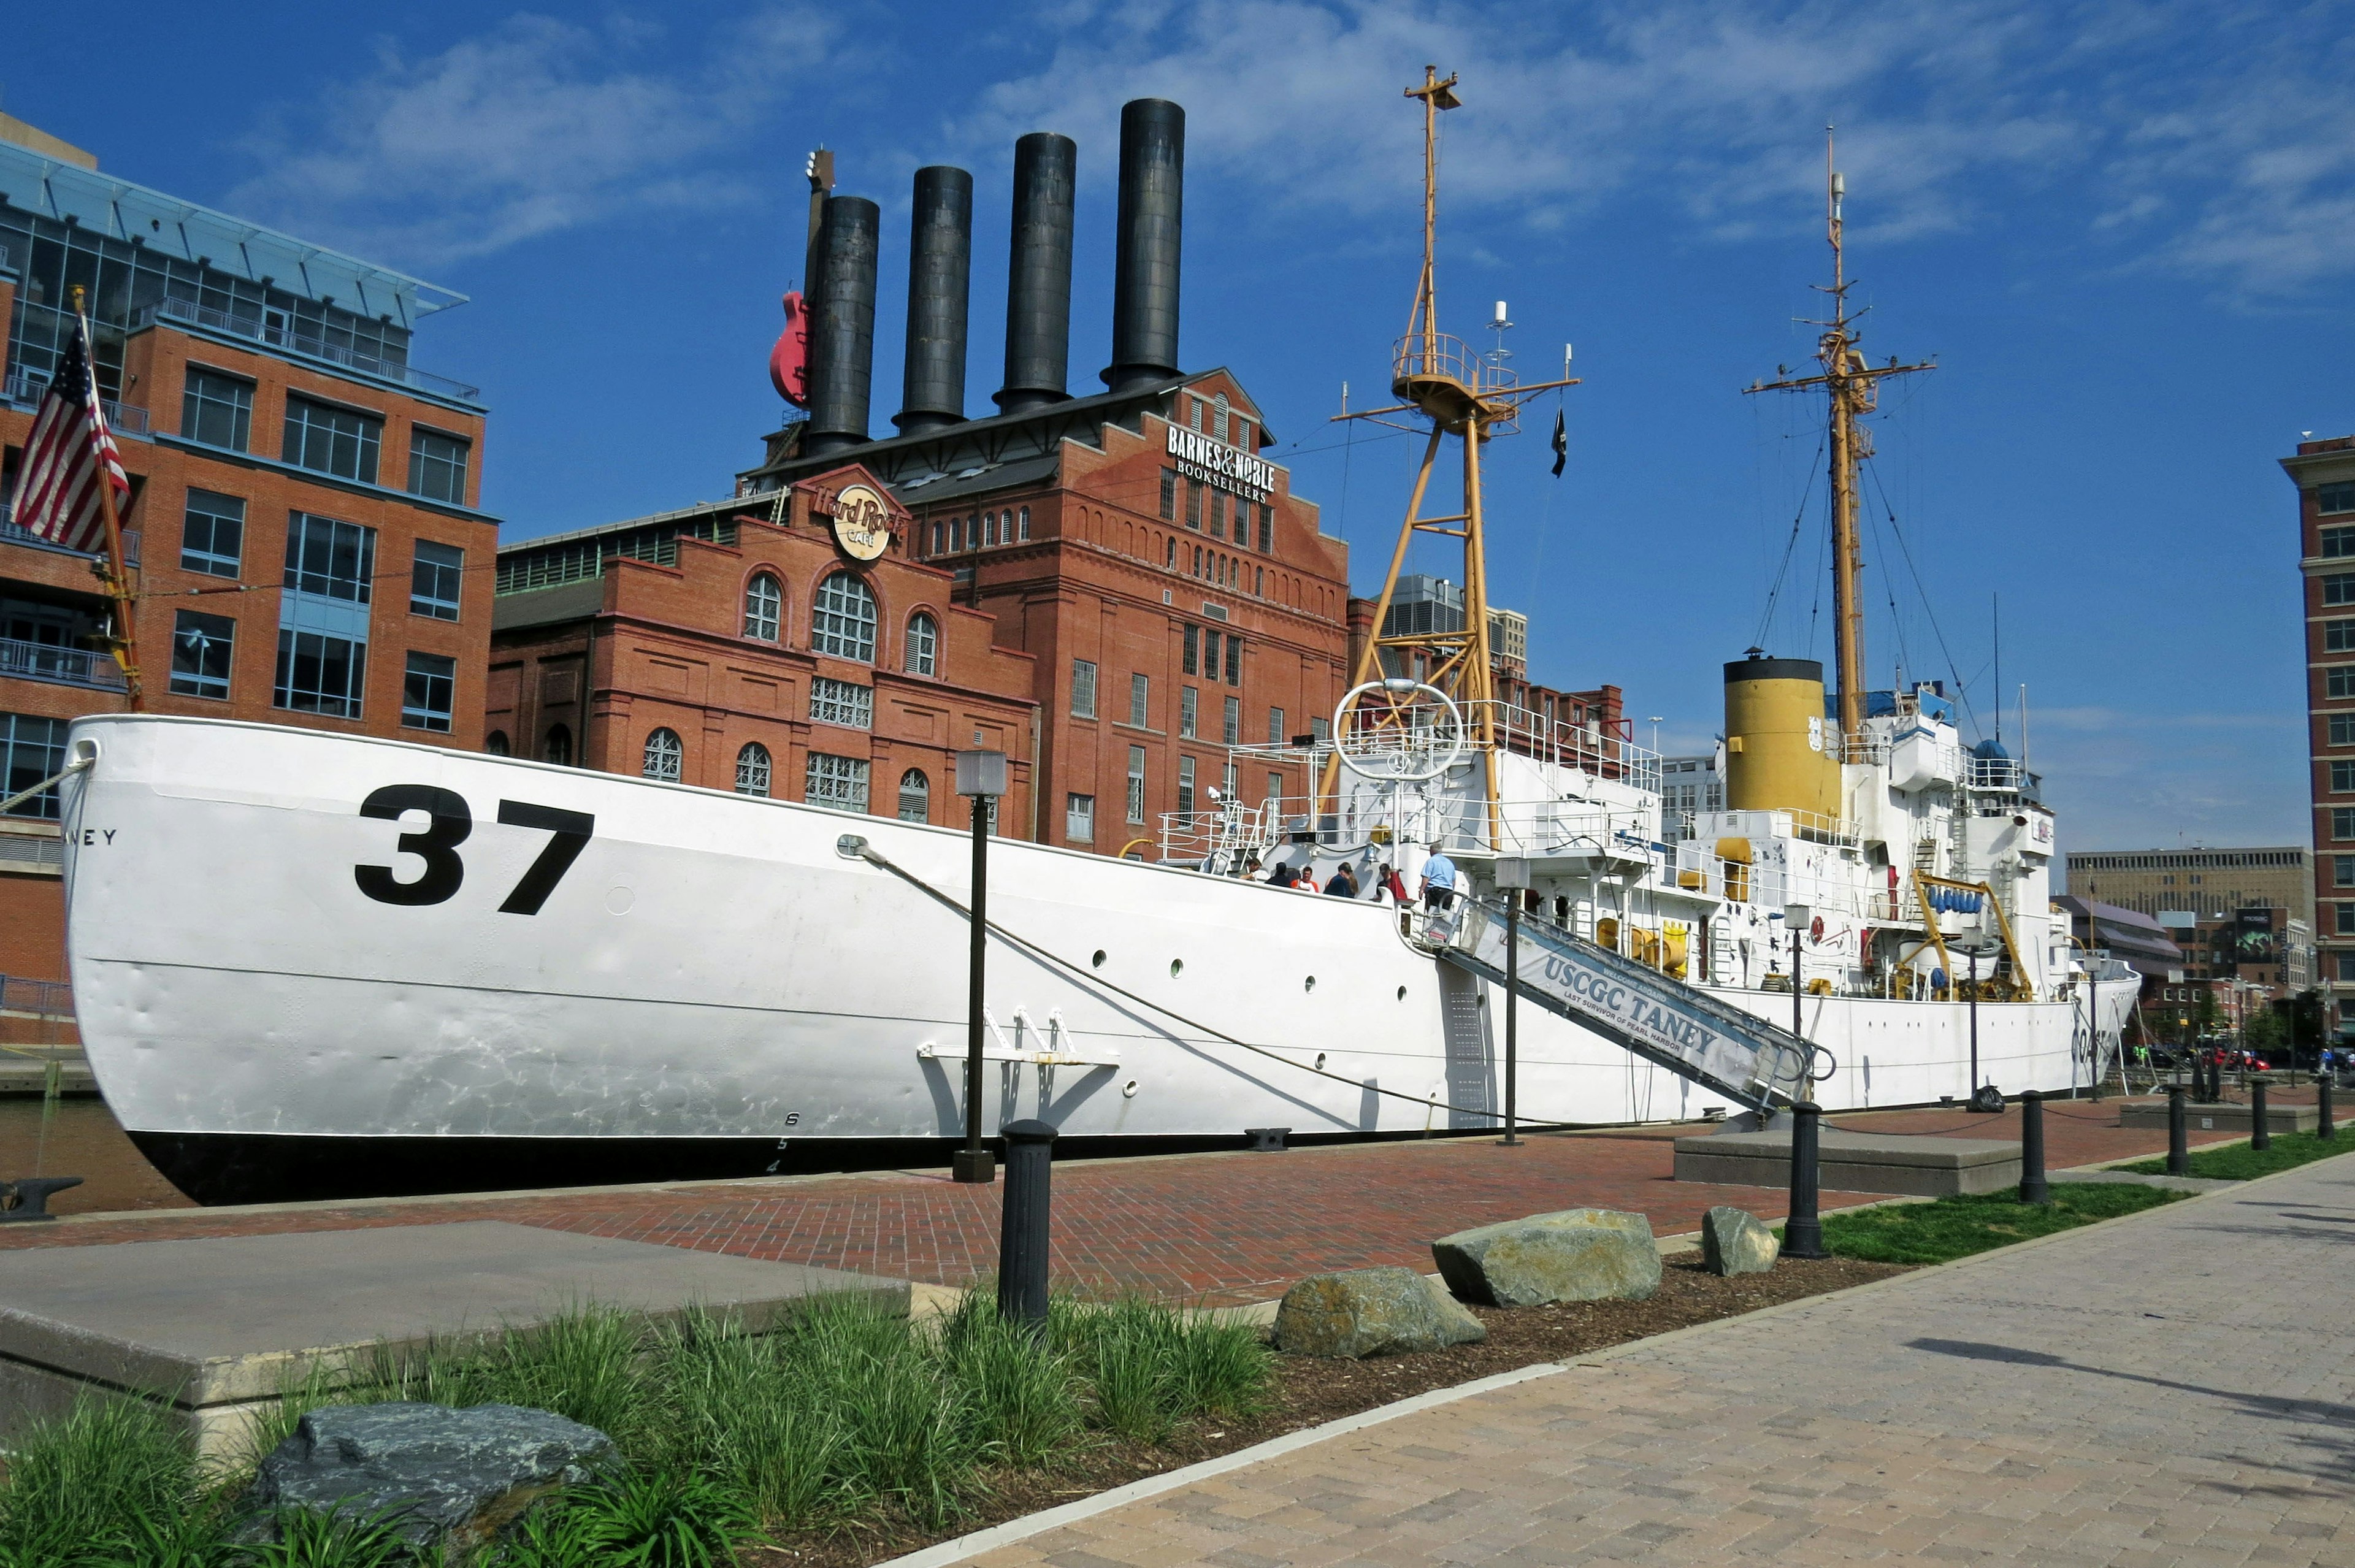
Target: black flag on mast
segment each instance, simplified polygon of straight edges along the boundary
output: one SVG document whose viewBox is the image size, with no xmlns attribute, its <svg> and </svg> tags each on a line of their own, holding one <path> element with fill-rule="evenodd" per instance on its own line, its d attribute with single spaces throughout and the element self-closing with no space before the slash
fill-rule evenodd
<svg viewBox="0 0 2355 1568">
<path fill-rule="evenodd" d="M 1566 430 L 1563 411 L 1559 409 L 1550 443 L 1554 457 L 1551 472 L 1553 476 L 1559 477 L 1563 473 L 1567 455 Z"/>
</svg>

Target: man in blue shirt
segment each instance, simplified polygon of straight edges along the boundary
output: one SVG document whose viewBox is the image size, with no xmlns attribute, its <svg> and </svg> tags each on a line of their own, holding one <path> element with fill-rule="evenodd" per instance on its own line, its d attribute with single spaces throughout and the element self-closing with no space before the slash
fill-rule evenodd
<svg viewBox="0 0 2355 1568">
<path fill-rule="evenodd" d="M 1426 908 L 1435 912 L 1444 912 L 1452 909 L 1458 887 L 1458 871 L 1455 865 L 1443 852 L 1440 844 L 1434 843 L 1429 847 L 1430 854 L 1423 868 L 1420 892 Z"/>
</svg>

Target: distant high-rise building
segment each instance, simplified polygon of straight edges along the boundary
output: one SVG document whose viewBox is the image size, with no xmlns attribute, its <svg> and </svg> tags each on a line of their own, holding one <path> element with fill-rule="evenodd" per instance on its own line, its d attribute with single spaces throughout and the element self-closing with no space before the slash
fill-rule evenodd
<svg viewBox="0 0 2355 1568">
<path fill-rule="evenodd" d="M 2342 1039 L 2355 1032 L 2355 435 L 2304 442 L 2281 464 L 2298 487 L 2300 560 L 2304 595 L 2313 834 L 2313 885 L 2317 916 L 2318 982 L 2324 994 L 2326 1029 Z"/>
</svg>

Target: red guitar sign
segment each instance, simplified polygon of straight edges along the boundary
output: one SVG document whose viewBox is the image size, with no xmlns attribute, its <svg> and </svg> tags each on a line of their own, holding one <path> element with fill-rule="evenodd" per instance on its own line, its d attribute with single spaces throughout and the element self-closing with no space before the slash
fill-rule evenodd
<svg viewBox="0 0 2355 1568">
<path fill-rule="evenodd" d="M 772 350 L 769 364 L 772 385 L 783 399 L 797 407 L 807 407 L 807 304 L 799 291 L 789 291 L 782 297 L 786 324 Z"/>
</svg>

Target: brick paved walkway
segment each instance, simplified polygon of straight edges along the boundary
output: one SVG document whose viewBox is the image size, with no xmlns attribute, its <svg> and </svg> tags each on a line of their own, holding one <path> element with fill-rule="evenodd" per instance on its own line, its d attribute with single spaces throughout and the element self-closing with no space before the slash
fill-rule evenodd
<svg viewBox="0 0 2355 1568">
<path fill-rule="evenodd" d="M 2232 1192 L 1755 1317 L 1710 1325 L 1300 1449 L 986 1552 L 975 1568 L 1168 1568 L 1201 1561 L 1228 1568 L 1306 1568 L 1359 1561 L 1396 1568 L 1497 1564 L 1913 1562 L 2115 1565 L 2355 1563 L 2355 1334 L 2342 1308 L 2355 1242 L 2355 1162 L 2339 1158 Z"/>
<path fill-rule="evenodd" d="M 1681 1129 L 1649 1129 L 1537 1138 L 1509 1150 L 1485 1137 L 1296 1150 L 1284 1155 L 1222 1155 L 1065 1163 L 1055 1173 L 1055 1267 L 1060 1282 L 1222 1305 L 1269 1299 L 1305 1273 L 1381 1263 L 1430 1268 L 1428 1242 L 1457 1228 L 1555 1209 L 1591 1204 L 1644 1211 L 1662 1236 L 1693 1231 L 1708 1206 L 1729 1202 L 1779 1219 L 1784 1190 L 1674 1182 L 1668 1138 Z M 1000 1189 L 956 1187 L 939 1172 L 892 1173 L 521 1195 L 76 1216 L 53 1226 L 0 1227 L 0 1247 L 61 1245 L 491 1219 L 961 1285 L 995 1269 Z M 2048 1159 L 2054 1168 L 2163 1150 L 2164 1132 L 2116 1127 L 2115 1104 L 2085 1104 L 2048 1113 Z M 2016 1138 L 2017 1114 L 1986 1116 L 1936 1109 L 1838 1116 L 1842 1126 Z M 1826 1193 L 1827 1208 L 1871 1198 Z"/>
</svg>

